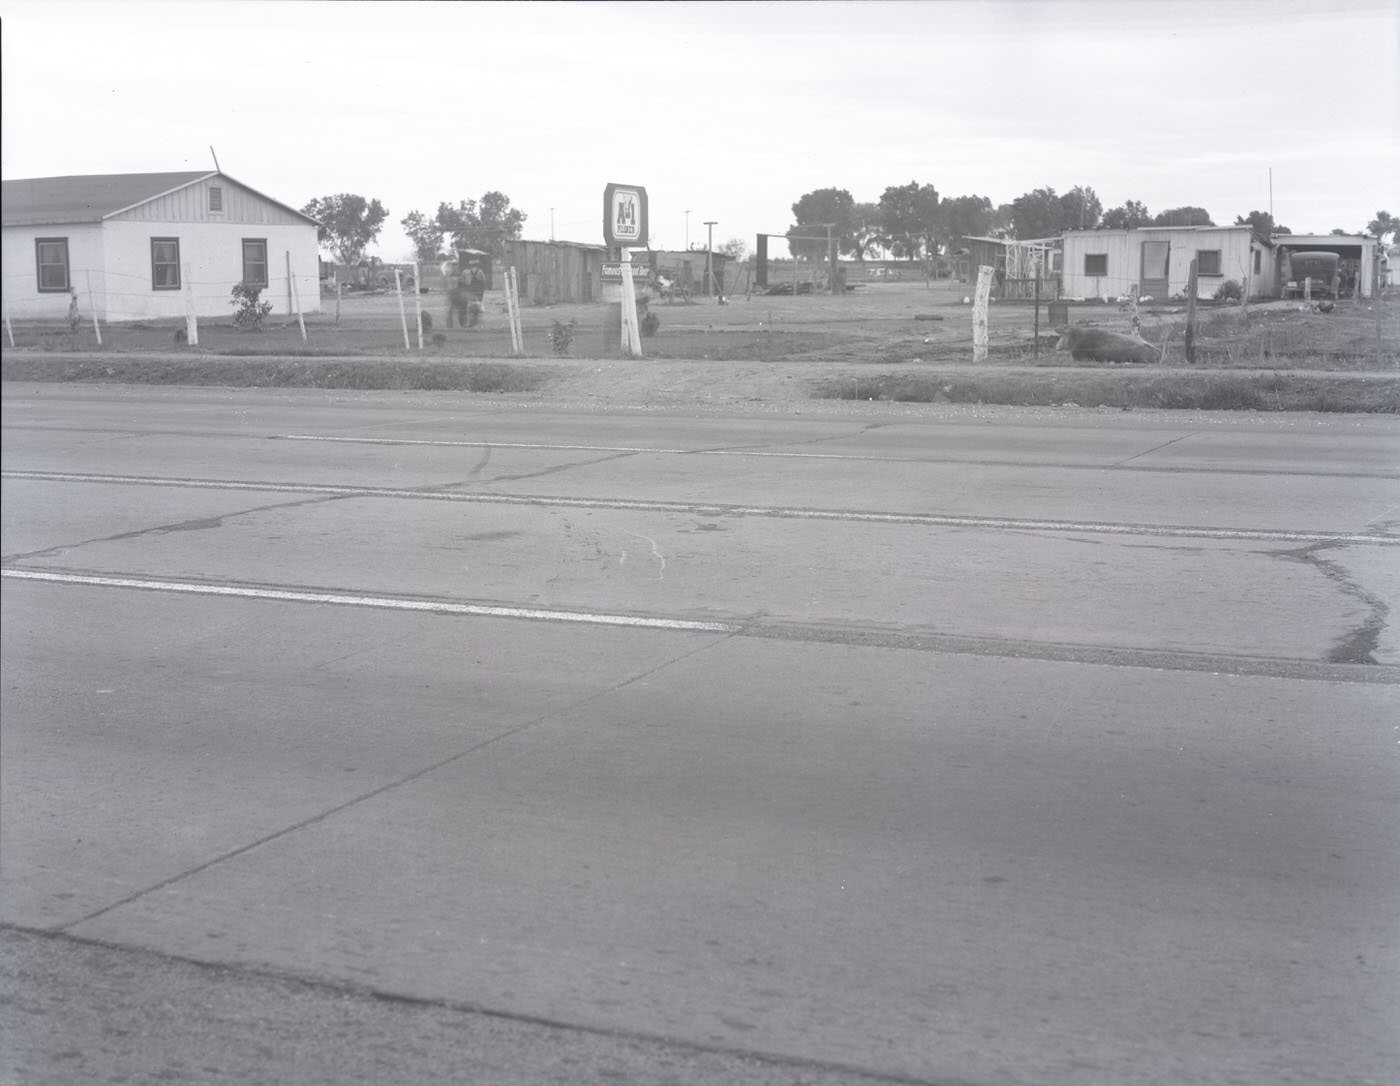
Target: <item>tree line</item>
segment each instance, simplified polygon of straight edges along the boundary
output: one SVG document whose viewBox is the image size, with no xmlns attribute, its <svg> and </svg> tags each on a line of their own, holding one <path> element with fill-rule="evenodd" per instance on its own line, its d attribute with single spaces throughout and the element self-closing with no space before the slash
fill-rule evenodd
<svg viewBox="0 0 1400 1086">
<path fill-rule="evenodd" d="M 413 209 L 399 222 L 414 245 L 416 258 L 422 263 L 434 263 L 461 249 L 475 249 L 491 253 L 497 259 L 503 258 L 505 241 L 519 237 L 527 214 L 512 207 L 508 195 L 492 189 L 479 198 L 459 200 L 455 205 L 441 201 L 433 218 Z M 376 240 L 390 213 L 378 199 L 345 193 L 312 199 L 300 210 L 319 222 L 318 241 L 340 264 L 355 265 L 363 260 L 366 249 Z"/>
<path fill-rule="evenodd" d="M 1093 187 L 1077 185 L 1061 195 L 1053 188 L 1037 188 L 999 206 L 983 195 L 941 196 L 932 184 L 915 182 L 887 187 L 876 202 L 857 202 L 847 189 L 824 188 L 805 193 L 791 207 L 796 222 L 786 231 L 791 250 L 801 257 L 825 255 L 829 236 L 836 241 L 840 254 L 861 261 L 878 248 L 891 252 L 896 258 L 914 260 L 939 255 L 967 236 L 1030 239 L 1055 237 L 1070 229 L 1217 225 L 1203 207 L 1181 206 L 1152 214 L 1141 201 L 1131 200 L 1105 211 Z M 434 263 L 461 249 L 479 249 L 502 259 L 506 240 L 519 238 L 528 215 L 513 207 L 508 195 L 493 189 L 478 199 L 440 202 L 433 217 L 413 209 L 400 222 L 421 263 Z M 311 200 L 300 210 L 319 222 L 318 241 L 337 261 L 349 265 L 359 264 L 390 214 L 378 199 L 344 193 Z M 1263 210 L 1235 217 L 1234 225 L 1248 225 L 1260 236 L 1292 233 Z M 1366 232 L 1383 240 L 1400 234 L 1400 220 L 1383 210 L 1367 224 Z M 734 238 L 720 249 L 741 258 L 744 242 Z M 1350 233 L 1338 227 L 1332 234 Z"/>
<path fill-rule="evenodd" d="M 1153 226 L 1216 226 L 1207 209 L 1193 206 L 1176 207 L 1153 214 L 1141 201 L 1131 200 L 1105 211 L 1093 187 L 1078 185 L 1061 194 L 1051 187 L 1037 188 L 999 206 L 983 195 L 941 196 L 933 184 L 913 182 L 887 187 L 876 202 L 858 202 L 846 188 L 820 188 L 804 194 L 791 206 L 795 221 L 787 232 L 790 249 L 800 257 L 817 257 L 827 252 L 828 238 L 834 239 L 841 255 L 862 261 L 876 249 L 886 250 L 899 259 L 929 258 L 949 250 L 963 237 L 992 237 L 1025 240 L 1056 237 L 1067 230 Z M 1234 225 L 1246 225 L 1262 236 L 1291 233 L 1290 229 L 1275 222 L 1269 212 L 1254 210 L 1235 218 Z M 1382 239 L 1396 234 L 1400 221 L 1381 210 L 1366 231 Z M 1338 227 L 1332 234 L 1350 233 Z"/>
</svg>

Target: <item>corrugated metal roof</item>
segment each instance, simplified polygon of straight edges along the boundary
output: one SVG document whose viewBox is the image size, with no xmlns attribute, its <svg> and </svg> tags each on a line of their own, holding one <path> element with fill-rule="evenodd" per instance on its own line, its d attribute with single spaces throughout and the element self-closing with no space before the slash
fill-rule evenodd
<svg viewBox="0 0 1400 1086">
<path fill-rule="evenodd" d="M 215 175 L 215 171 L 71 176 L 12 180 L 3 181 L 3 225 L 37 225 L 97 222 L 114 213 L 148 201 L 163 194 Z"/>
</svg>

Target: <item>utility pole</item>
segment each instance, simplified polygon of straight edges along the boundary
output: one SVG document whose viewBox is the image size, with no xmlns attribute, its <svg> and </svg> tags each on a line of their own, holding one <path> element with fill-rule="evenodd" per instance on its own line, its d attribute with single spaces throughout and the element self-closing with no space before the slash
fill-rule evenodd
<svg viewBox="0 0 1400 1086">
<path fill-rule="evenodd" d="M 551 206 L 550 211 L 551 221 L 550 240 L 552 243 L 555 239 L 555 229 L 554 216 L 555 208 Z"/>
<path fill-rule="evenodd" d="M 689 234 L 689 216 L 691 213 L 691 209 L 685 209 L 685 247 L 686 251 L 690 251 Z"/>
<path fill-rule="evenodd" d="M 717 221 L 705 221 L 708 231 L 706 257 L 706 294 L 707 298 L 711 297 L 713 280 L 712 249 L 712 239 L 713 227 Z"/>
</svg>

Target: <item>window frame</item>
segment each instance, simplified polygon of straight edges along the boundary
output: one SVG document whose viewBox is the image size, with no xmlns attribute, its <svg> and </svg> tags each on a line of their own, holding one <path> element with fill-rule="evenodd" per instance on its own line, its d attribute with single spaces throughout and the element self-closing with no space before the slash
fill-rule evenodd
<svg viewBox="0 0 1400 1086">
<path fill-rule="evenodd" d="M 1211 250 L 1196 250 L 1197 277 L 1223 277 L 1223 252 L 1219 249 Z M 1214 270 L 1205 270 L 1202 259 L 1207 256 L 1212 256 L 1214 260 Z"/>
<path fill-rule="evenodd" d="M 68 293 L 72 288 L 71 263 L 68 237 L 35 237 L 36 285 L 38 293 Z M 42 258 L 42 248 L 46 245 L 62 245 L 62 264 L 51 261 L 46 263 Z M 44 268 L 62 267 L 63 286 L 45 286 Z"/>
<path fill-rule="evenodd" d="M 1084 276 L 1089 277 L 1096 277 L 1100 278 L 1108 276 L 1108 253 L 1086 253 L 1084 255 Z M 1101 267 L 1095 271 L 1091 265 L 1091 261 L 1101 261 Z"/>
<path fill-rule="evenodd" d="M 152 291 L 177 291 L 181 289 L 180 239 L 176 237 L 150 237 Z M 174 245 L 174 260 L 157 261 L 157 248 L 161 245 Z M 174 283 L 160 283 L 159 268 L 173 268 Z"/>
<path fill-rule="evenodd" d="M 223 193 L 222 186 L 216 185 L 210 185 L 207 190 L 208 194 L 208 211 L 211 213 L 223 213 L 224 209 L 223 202 Z"/>
<path fill-rule="evenodd" d="M 270 271 L 268 255 L 268 244 L 266 238 L 241 238 L 242 276 L 241 282 L 265 288 L 270 285 Z M 249 264 L 247 248 L 250 244 L 260 245 L 262 249 L 262 278 L 259 280 L 248 278 Z"/>
</svg>

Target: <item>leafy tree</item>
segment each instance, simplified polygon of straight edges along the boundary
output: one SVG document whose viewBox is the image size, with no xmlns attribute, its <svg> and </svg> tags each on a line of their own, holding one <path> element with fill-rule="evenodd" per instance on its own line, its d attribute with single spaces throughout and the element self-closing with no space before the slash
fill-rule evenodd
<svg viewBox="0 0 1400 1086">
<path fill-rule="evenodd" d="M 1343 228 L 1333 228 L 1330 232 L 1330 236 L 1347 236 L 1350 232 Z"/>
<path fill-rule="evenodd" d="M 864 260 L 869 250 L 878 244 L 881 238 L 880 212 L 877 204 L 873 202 L 861 202 L 854 205 L 850 238 L 850 249 L 842 251 L 854 256 L 858 262 Z"/>
<path fill-rule="evenodd" d="M 878 202 L 882 235 L 897 257 L 913 260 L 924 254 L 931 255 L 936 252 L 941 220 L 939 194 L 933 185 L 911 181 L 908 185 L 887 187 Z"/>
<path fill-rule="evenodd" d="M 1014 228 L 1014 208 L 1010 202 L 998 205 L 992 217 L 992 221 L 988 233 L 989 237 L 1005 238 L 1011 236 Z"/>
<path fill-rule="evenodd" d="M 491 252 L 496 259 L 503 259 L 506 240 L 519 237 L 527 215 L 510 207 L 510 199 L 503 193 L 494 190 L 484 194 L 479 203 L 476 199 L 460 200 L 455 207 L 445 201 L 439 204 L 434 221 L 443 234 L 451 237 L 453 250 L 474 249 Z"/>
<path fill-rule="evenodd" d="M 1253 210 L 1246 216 L 1237 216 L 1234 225 L 1246 225 L 1251 227 L 1254 234 L 1265 239 L 1274 234 L 1291 234 L 1291 229 L 1274 222 L 1272 215 L 1264 211 Z"/>
<path fill-rule="evenodd" d="M 413 242 L 417 259 L 424 263 L 434 263 L 442 258 L 442 245 L 444 238 L 444 231 L 435 219 L 429 219 L 421 212 L 414 210 L 400 221 L 405 233 Z"/>
<path fill-rule="evenodd" d="M 945 239 L 951 244 L 956 243 L 959 238 L 970 236 L 981 237 L 988 236 L 994 224 L 995 212 L 989 198 L 973 195 L 967 195 L 954 198 L 943 198 L 940 207 Z"/>
<path fill-rule="evenodd" d="M 747 254 L 747 246 L 743 239 L 736 237 L 727 240 L 717 251 L 737 261 L 742 261 Z"/>
<path fill-rule="evenodd" d="M 1393 238 L 1400 233 L 1400 219 L 1393 216 L 1387 211 L 1382 210 L 1377 212 L 1376 218 L 1370 221 L 1367 226 L 1367 232 L 1384 242 L 1388 234 Z"/>
<path fill-rule="evenodd" d="M 1016 238 L 1025 239 L 1049 237 L 1060 233 L 1063 228 L 1065 206 L 1053 188 L 1039 188 L 1018 197 L 1012 202 L 1012 230 Z"/>
<path fill-rule="evenodd" d="M 1190 206 L 1185 206 L 1167 210 L 1157 214 L 1153 219 L 1152 225 L 1161 226 L 1211 226 L 1215 225 L 1208 212 L 1202 208 Z"/>
<path fill-rule="evenodd" d="M 365 250 L 377 237 L 388 214 L 378 199 L 367 200 L 361 195 L 343 193 L 311 200 L 301 209 L 303 213 L 318 221 L 318 242 L 340 262 L 349 265 L 357 264 L 363 256 Z"/>
<path fill-rule="evenodd" d="M 853 230 L 855 201 L 848 190 L 833 188 L 823 188 L 806 193 L 791 206 L 796 222 L 787 231 L 790 249 L 795 255 L 811 258 L 823 255 L 827 252 L 826 230 L 829 225 L 841 251 L 850 252 L 853 246 L 851 235 Z"/>
<path fill-rule="evenodd" d="M 1067 229 L 1091 229 L 1098 225 L 1102 212 L 1102 204 L 1092 187 L 1076 186 L 1061 197 L 1062 221 L 1059 228 L 1050 233 L 1055 234 Z"/>
<path fill-rule="evenodd" d="M 1129 229 L 1152 224 L 1152 217 L 1146 206 L 1138 201 L 1129 200 L 1120 206 L 1104 213 L 1101 224 L 1104 228 L 1121 229 Z"/>
</svg>

